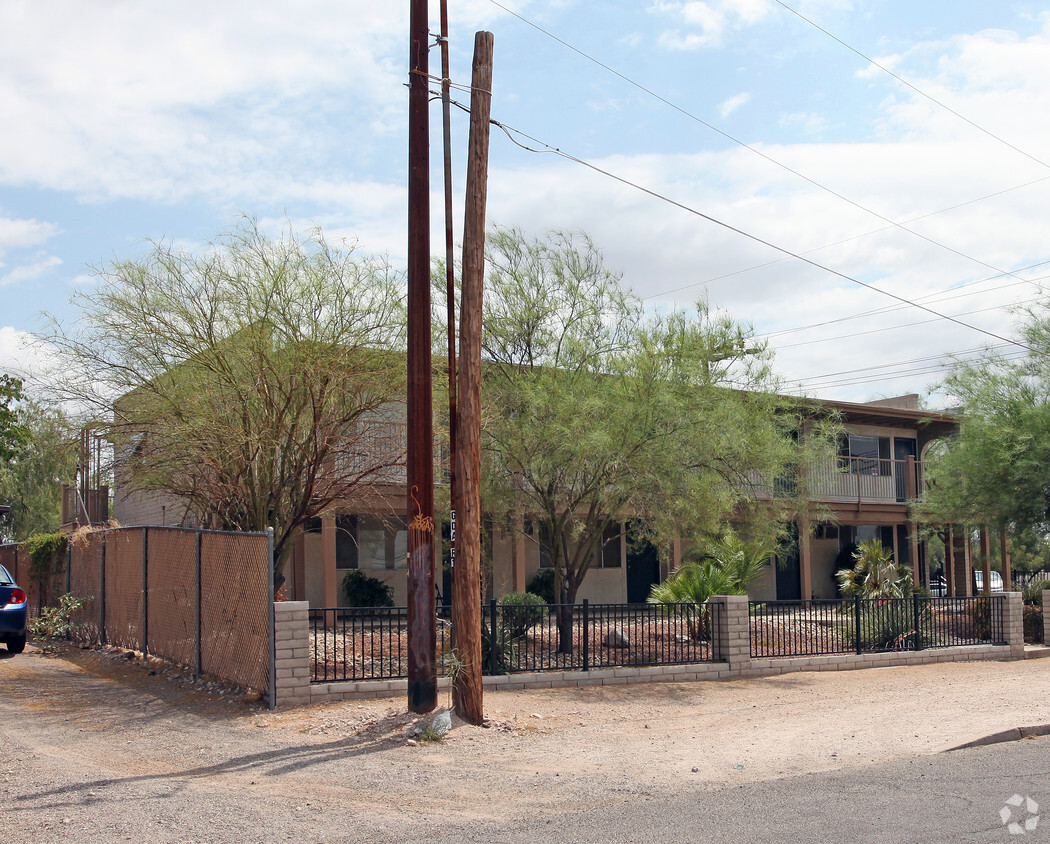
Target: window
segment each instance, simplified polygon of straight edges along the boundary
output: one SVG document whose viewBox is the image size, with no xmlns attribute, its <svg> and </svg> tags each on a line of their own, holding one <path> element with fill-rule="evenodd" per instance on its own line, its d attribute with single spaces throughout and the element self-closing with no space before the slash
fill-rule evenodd
<svg viewBox="0 0 1050 844">
<path fill-rule="evenodd" d="M 823 522 L 815 524 L 814 531 L 814 538 L 820 540 L 837 540 L 839 537 L 839 529 L 838 525 Z"/>
<path fill-rule="evenodd" d="M 368 515 L 356 516 L 357 540 L 356 546 L 358 567 L 362 569 L 382 570 L 407 569 L 407 524 L 404 517 L 383 517 Z"/>
<path fill-rule="evenodd" d="M 622 533 L 621 526 L 618 522 L 607 526 L 603 534 L 601 546 L 593 563 L 594 568 L 621 568 Z"/>
<path fill-rule="evenodd" d="M 340 514 L 336 516 L 336 567 L 340 569 L 355 569 L 359 568 L 358 549 L 358 542 L 357 515 Z"/>
<path fill-rule="evenodd" d="M 890 438 L 855 434 L 850 434 L 842 438 L 839 447 L 840 467 L 853 474 L 872 475 L 888 475 L 892 473 L 890 457 Z"/>
</svg>

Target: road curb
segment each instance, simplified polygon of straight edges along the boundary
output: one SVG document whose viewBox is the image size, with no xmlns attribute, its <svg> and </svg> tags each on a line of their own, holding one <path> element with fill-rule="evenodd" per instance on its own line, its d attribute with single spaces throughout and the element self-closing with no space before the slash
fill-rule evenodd
<svg viewBox="0 0 1050 844">
<path fill-rule="evenodd" d="M 1050 735 L 1050 724 L 1013 728 L 1008 730 L 992 734 L 955 747 L 949 748 L 947 752 L 1008 742 L 1029 738 Z"/>
</svg>

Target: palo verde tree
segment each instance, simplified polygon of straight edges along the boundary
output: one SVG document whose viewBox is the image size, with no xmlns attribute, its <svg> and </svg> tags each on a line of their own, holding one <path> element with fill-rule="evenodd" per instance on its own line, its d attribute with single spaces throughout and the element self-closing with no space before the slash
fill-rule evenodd
<svg viewBox="0 0 1050 844">
<path fill-rule="evenodd" d="M 64 392 L 93 407 L 105 423 L 117 456 L 116 475 L 136 491 L 161 493 L 186 502 L 203 524 L 226 529 L 257 531 L 275 527 L 275 575 L 279 581 L 294 538 L 308 520 L 331 509 L 335 502 L 367 492 L 403 462 L 403 432 L 387 418 L 403 395 L 403 280 L 385 261 L 361 255 L 348 246 L 331 244 L 318 232 L 303 236 L 290 231 L 270 240 L 251 220 L 195 252 L 156 242 L 143 258 L 116 261 L 98 271 L 98 285 L 75 296 L 81 316 L 69 331 L 58 327 L 48 339 L 68 356 Z"/>
<path fill-rule="evenodd" d="M 629 517 L 660 547 L 668 548 L 674 536 L 690 545 L 722 534 L 730 521 L 753 519 L 742 530 L 765 540 L 804 499 L 803 480 L 794 479 L 793 470 L 831 442 L 817 431 L 802 437 L 803 415 L 794 402 L 776 395 L 765 348 L 754 342 L 749 329 L 699 303 L 693 311 L 653 317 L 620 283 L 591 241 L 582 235 L 555 232 L 531 241 L 518 231 L 498 229 L 489 235 L 483 343 L 483 467 L 486 508 L 495 511 L 524 510 L 550 550 L 557 602 L 571 605 L 611 525 Z M 571 619 L 567 608 L 560 617 L 560 647 L 571 649 Z"/>
<path fill-rule="evenodd" d="M 927 487 L 922 503 L 924 518 L 973 524 L 990 523 L 1018 531 L 1033 531 L 1044 536 L 1050 529 L 1050 405 L 1050 301 L 1026 310 L 1019 340 L 1030 351 L 1019 360 L 992 349 L 976 360 L 957 362 L 944 382 L 944 391 L 958 403 L 961 420 L 958 434 L 931 452 L 927 459 Z"/>
</svg>

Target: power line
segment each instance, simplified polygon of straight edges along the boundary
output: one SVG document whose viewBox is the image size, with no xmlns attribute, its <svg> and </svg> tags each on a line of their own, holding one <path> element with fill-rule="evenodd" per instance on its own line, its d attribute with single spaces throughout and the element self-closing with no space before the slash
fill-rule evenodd
<svg viewBox="0 0 1050 844">
<path fill-rule="evenodd" d="M 893 78 L 916 93 L 962 120 L 979 131 L 1043 167 L 1050 167 L 1047 163 L 1004 139 L 947 105 L 920 89 L 888 68 L 861 52 L 788 5 L 782 0 L 774 1 L 786 10 Z"/>
<path fill-rule="evenodd" d="M 1045 176 L 1034 180 L 973 199 L 942 209 L 914 217 L 903 221 L 905 225 L 993 198 L 1049 180 L 1050 176 Z M 786 258 L 779 258 L 774 260 L 718 276 L 699 282 L 695 282 L 666 291 L 644 297 L 645 301 L 666 296 L 699 286 L 706 286 L 712 283 L 751 271 L 765 268 L 787 260 Z M 891 230 L 898 226 L 890 225 L 805 251 L 801 254 L 810 254 Z M 994 278 L 1018 272 L 1031 267 L 1027 267 L 1014 270 L 1010 273 L 997 272 Z"/>
<path fill-rule="evenodd" d="M 585 59 L 690 119 L 700 124 L 780 168 L 864 212 L 929 243 L 1001 274 L 1012 275 L 1010 273 L 927 236 L 891 219 L 880 213 L 871 209 L 802 173 L 697 116 L 652 90 L 601 61 L 495 0 L 489 0 L 490 3 Z"/>
<path fill-rule="evenodd" d="M 861 331 L 845 335 L 816 339 L 781 345 L 777 346 L 778 349 L 784 349 L 827 342 L 880 333 L 928 324 L 937 320 L 931 319 Z M 991 307 L 979 309 L 959 314 L 956 316 L 966 316 L 1000 310 L 1002 306 L 997 305 Z M 1031 299 L 1013 304 L 1019 305 L 1039 301 L 1038 299 Z"/>
<path fill-rule="evenodd" d="M 1010 339 L 944 314 L 926 306 L 833 269 L 804 256 L 759 237 L 652 190 L 553 147 L 521 131 L 492 119 L 492 124 L 501 129 L 512 143 L 529 152 L 540 154 L 546 153 L 553 154 L 574 162 L 605 176 L 751 240 L 828 273 L 926 312 L 937 318 L 945 320 L 1009 344 L 1032 350 L 1022 342 Z M 516 140 L 512 132 L 546 148 L 534 149 Z"/>
<path fill-rule="evenodd" d="M 787 334 L 791 334 L 863 318 L 882 315 L 905 309 L 905 305 L 895 304 L 869 310 L 805 325 L 768 332 L 757 336 L 761 339 L 769 339 Z M 917 301 L 931 301 L 942 302 L 1000 291 L 1026 282 L 1017 281 L 987 289 L 957 293 L 961 289 L 1002 277 L 998 275 L 972 281 L 956 287 L 932 293 L 918 298 Z M 1040 276 L 1033 279 L 1028 279 L 1027 283 L 1033 284 L 1041 294 L 1045 290 L 1036 282 L 1050 278 L 1050 276 Z M 1048 261 L 1014 269 L 1018 272 L 1046 265 Z"/>
</svg>

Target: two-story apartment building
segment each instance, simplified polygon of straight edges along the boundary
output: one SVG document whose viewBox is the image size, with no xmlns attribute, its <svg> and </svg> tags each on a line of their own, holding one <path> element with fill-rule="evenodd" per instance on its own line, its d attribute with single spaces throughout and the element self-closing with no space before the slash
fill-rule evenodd
<svg viewBox="0 0 1050 844">
<path fill-rule="evenodd" d="M 929 443 L 952 432 L 957 423 L 952 415 L 919 409 L 917 395 L 865 403 L 819 402 L 840 414 L 844 431 L 838 454 L 807 479 L 812 503 L 808 514 L 794 528 L 797 549 L 771 561 L 750 592 L 758 600 L 836 597 L 835 571 L 849 564 L 849 552 L 855 544 L 875 537 L 894 550 L 895 559 L 912 568 L 918 582 L 928 582 L 930 574 L 924 542 L 920 538 L 910 507 L 923 485 L 923 457 Z M 397 605 L 406 604 L 407 530 L 403 469 L 393 467 L 366 500 L 344 502 L 340 513 L 316 520 L 298 542 L 286 572 L 288 597 L 309 600 L 313 606 L 337 606 L 345 602 L 339 584 L 349 571 L 360 570 L 391 585 Z M 654 549 L 626 541 L 627 522 L 611 532 L 585 579 L 577 599 L 611 603 L 644 601 L 652 584 L 666 576 L 682 562 L 677 548 L 662 560 Z M 525 590 L 532 577 L 550 563 L 542 538 L 523 513 L 510 520 L 487 519 L 485 535 L 489 585 L 493 596 Z M 176 502 L 117 488 L 113 514 L 123 524 L 185 523 L 191 516 Z M 968 570 L 959 583 L 969 582 Z"/>
</svg>

